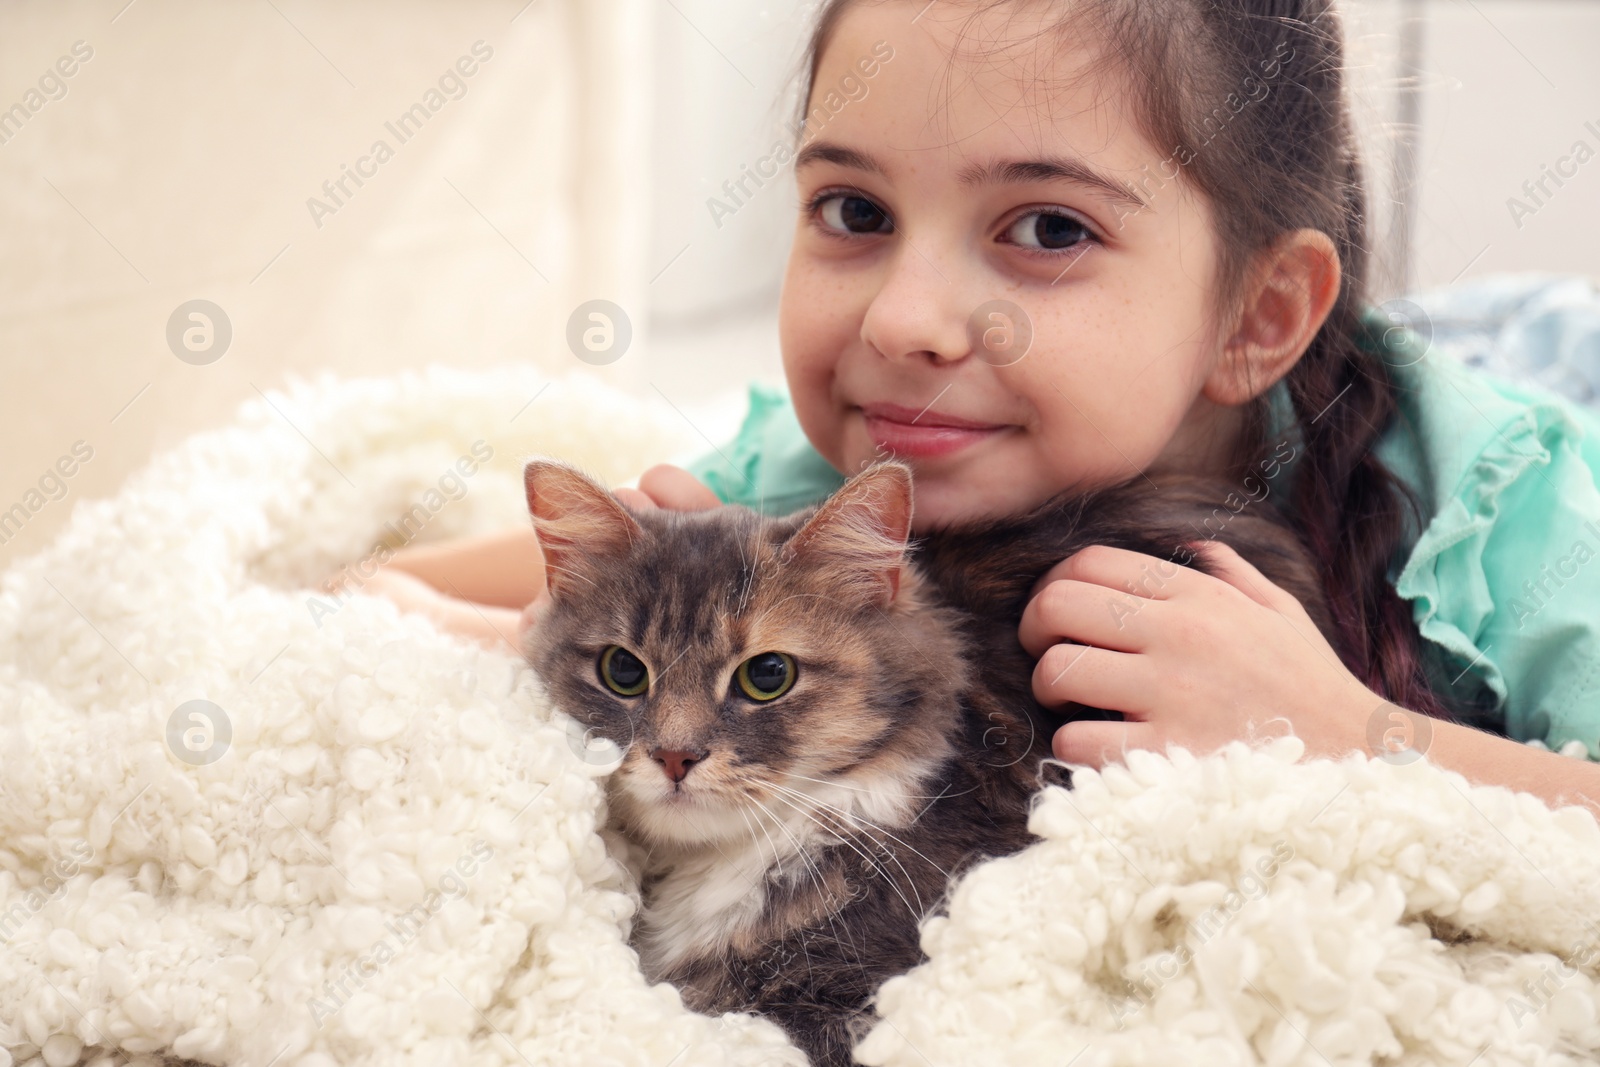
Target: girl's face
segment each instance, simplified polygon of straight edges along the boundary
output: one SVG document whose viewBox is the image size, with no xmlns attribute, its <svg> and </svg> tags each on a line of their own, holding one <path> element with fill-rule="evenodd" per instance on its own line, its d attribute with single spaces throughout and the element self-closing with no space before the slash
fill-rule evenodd
<svg viewBox="0 0 1600 1067">
<path fill-rule="evenodd" d="M 1151 469 L 1220 470 L 1238 430 L 1238 409 L 1214 403 L 1204 394 L 1222 351 L 1209 315 L 1217 254 L 1209 210 L 1178 175 L 1178 163 L 1139 135 L 1127 95 L 1115 83 L 1082 74 L 1094 53 L 1064 46 L 1031 11 L 1051 5 L 1006 5 L 969 23 L 969 11 L 915 0 L 853 6 L 842 18 L 819 63 L 797 169 L 801 211 L 782 295 L 780 329 L 787 378 L 801 425 L 819 452 L 844 474 L 892 454 L 915 469 L 917 528 L 1026 510 L 1063 490 L 1111 485 Z"/>
</svg>

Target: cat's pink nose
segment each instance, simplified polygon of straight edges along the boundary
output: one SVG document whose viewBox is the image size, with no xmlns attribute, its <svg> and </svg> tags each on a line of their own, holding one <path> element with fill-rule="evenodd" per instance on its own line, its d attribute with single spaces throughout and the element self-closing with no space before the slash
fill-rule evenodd
<svg viewBox="0 0 1600 1067">
<path fill-rule="evenodd" d="M 651 757 L 662 765 L 669 779 L 675 783 L 681 782 L 692 765 L 705 757 L 705 752 L 696 753 L 682 750 L 674 750 L 656 749 L 651 752 Z"/>
</svg>

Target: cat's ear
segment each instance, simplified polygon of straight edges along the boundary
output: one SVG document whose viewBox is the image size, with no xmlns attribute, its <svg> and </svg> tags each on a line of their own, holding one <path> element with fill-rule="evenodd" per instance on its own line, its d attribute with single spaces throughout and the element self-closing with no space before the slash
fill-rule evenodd
<svg viewBox="0 0 1600 1067">
<path fill-rule="evenodd" d="M 524 475 L 527 504 L 544 557 L 547 587 L 555 599 L 592 581 L 590 573 L 607 560 L 622 556 L 644 532 L 637 522 L 606 489 L 573 467 L 553 461 L 536 459 L 526 463 Z"/>
<path fill-rule="evenodd" d="M 898 595 L 912 516 L 912 483 L 909 468 L 899 463 L 880 463 L 848 480 L 789 540 L 786 551 L 791 560 L 818 566 L 835 581 L 840 597 L 870 606 L 887 607 Z"/>
</svg>

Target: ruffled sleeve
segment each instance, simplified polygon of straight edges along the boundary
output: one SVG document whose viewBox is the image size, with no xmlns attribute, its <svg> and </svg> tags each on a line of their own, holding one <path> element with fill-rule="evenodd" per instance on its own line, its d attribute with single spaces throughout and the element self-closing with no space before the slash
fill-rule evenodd
<svg viewBox="0 0 1600 1067">
<path fill-rule="evenodd" d="M 812 447 L 799 424 L 785 391 L 760 384 L 750 385 L 748 413 L 734 439 L 689 463 L 688 470 L 711 488 L 724 503 L 739 504 L 767 514 L 782 515 L 820 502 L 843 484 L 844 478 Z"/>
<path fill-rule="evenodd" d="M 1450 667 L 1440 681 L 1459 694 L 1478 686 L 1491 694 L 1508 736 L 1521 740 L 1540 739 L 1553 748 L 1578 739 L 1600 760 L 1600 461 L 1600 422 L 1592 413 L 1536 388 L 1518 386 L 1459 366 L 1447 356 L 1434 355 L 1391 368 L 1401 389 L 1401 418 L 1380 447 L 1380 455 L 1413 487 L 1430 516 L 1395 579 L 1396 591 L 1411 604 L 1420 635 L 1444 651 Z"/>
</svg>

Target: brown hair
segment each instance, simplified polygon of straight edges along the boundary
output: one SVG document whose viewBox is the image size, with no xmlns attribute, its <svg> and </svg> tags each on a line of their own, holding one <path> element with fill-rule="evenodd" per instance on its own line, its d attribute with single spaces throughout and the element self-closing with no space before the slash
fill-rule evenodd
<svg viewBox="0 0 1600 1067">
<path fill-rule="evenodd" d="M 1361 167 L 1344 83 L 1342 27 L 1333 0 L 1077 0 L 1051 28 L 1057 33 L 1089 31 L 1103 45 L 1098 70 L 1121 75 L 1149 143 L 1174 152 L 1182 176 L 1209 199 L 1221 250 L 1215 312 L 1218 323 L 1231 321 L 1255 257 L 1285 232 L 1307 227 L 1327 233 L 1338 253 L 1343 275 L 1336 302 L 1322 327 L 1285 379 L 1302 438 L 1289 506 L 1290 521 L 1323 568 L 1322 580 L 1344 658 L 1358 679 L 1386 699 L 1420 712 L 1443 716 L 1447 709 L 1430 687 L 1409 608 L 1388 582 L 1388 569 L 1405 535 L 1406 511 L 1417 503 L 1372 451 L 1396 412 L 1395 385 L 1381 356 L 1362 345 L 1367 276 L 1366 215 Z M 822 53 L 852 0 L 826 0 L 816 21 L 805 60 L 802 110 L 806 107 Z M 1268 403 L 1265 394 L 1251 402 L 1235 462 L 1242 473 L 1266 444 Z M 973 0 L 974 15 L 1016 0 Z M 1276 59 L 1283 69 L 1269 80 L 1262 72 Z M 1236 110 L 1226 104 L 1248 94 L 1250 100 Z M 1269 89 L 1257 97 L 1251 82 Z"/>
</svg>

